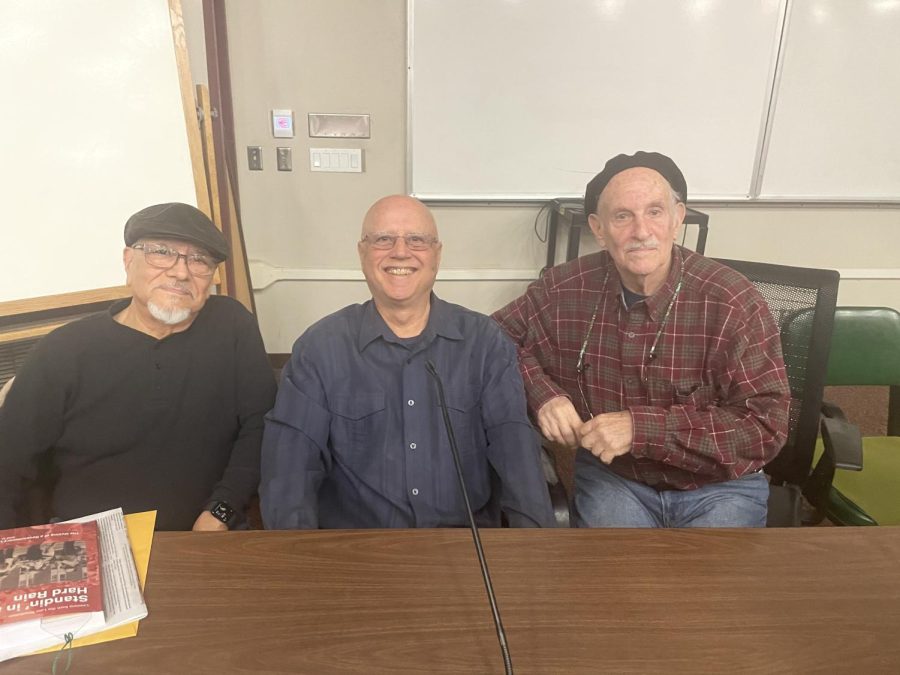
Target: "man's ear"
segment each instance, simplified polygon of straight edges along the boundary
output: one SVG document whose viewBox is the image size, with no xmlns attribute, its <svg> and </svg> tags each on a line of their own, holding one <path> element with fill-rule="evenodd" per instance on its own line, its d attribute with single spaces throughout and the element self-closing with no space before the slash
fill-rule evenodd
<svg viewBox="0 0 900 675">
<path fill-rule="evenodd" d="M 673 228 L 673 240 L 677 241 L 681 228 L 683 227 L 684 219 L 686 215 L 686 205 L 682 202 L 677 202 L 675 208 L 675 224 Z"/>
<path fill-rule="evenodd" d="M 441 260 L 442 248 L 442 242 L 438 241 L 435 245 L 436 250 L 435 261 L 435 267 L 439 269 Z"/>
<path fill-rule="evenodd" d="M 599 216 L 595 213 L 588 214 L 588 224 L 598 244 L 601 248 L 605 248 L 605 240 L 601 221 Z"/>
</svg>

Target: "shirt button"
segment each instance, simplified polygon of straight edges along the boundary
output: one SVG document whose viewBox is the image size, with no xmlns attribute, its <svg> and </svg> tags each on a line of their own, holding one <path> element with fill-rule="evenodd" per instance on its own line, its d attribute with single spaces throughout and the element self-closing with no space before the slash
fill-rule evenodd
<svg viewBox="0 0 900 675">
<path fill-rule="evenodd" d="M 408 406 L 414 406 L 415 403 L 414 400 L 411 399 L 407 401 Z"/>
<path fill-rule="evenodd" d="M 415 496 L 418 495 L 419 491 L 417 488 L 413 488 L 412 490 L 412 494 Z"/>
<path fill-rule="evenodd" d="M 409 448 L 412 450 L 414 450 L 418 447 L 417 446 L 415 442 L 413 442 L 409 444 Z"/>
</svg>

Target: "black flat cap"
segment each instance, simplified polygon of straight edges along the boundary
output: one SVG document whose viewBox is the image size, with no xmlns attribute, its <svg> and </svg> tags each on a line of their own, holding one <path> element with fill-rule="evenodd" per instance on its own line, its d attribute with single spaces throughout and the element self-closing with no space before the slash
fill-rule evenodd
<svg viewBox="0 0 900 675">
<path fill-rule="evenodd" d="M 228 258 L 230 252 L 228 243 L 214 223 L 199 209 L 184 203 L 166 203 L 147 207 L 132 215 L 125 224 L 124 233 L 125 245 L 130 246 L 141 239 L 155 237 L 187 241 L 204 248 L 220 262 Z"/>
<path fill-rule="evenodd" d="M 662 175 L 680 196 L 684 203 L 687 199 L 687 188 L 685 178 L 680 170 L 671 158 L 656 152 L 637 151 L 634 155 L 619 154 L 608 161 L 603 170 L 599 173 L 587 184 L 584 201 L 585 214 L 595 213 L 602 192 L 612 178 L 619 173 L 628 169 L 642 167 L 653 169 Z"/>
</svg>

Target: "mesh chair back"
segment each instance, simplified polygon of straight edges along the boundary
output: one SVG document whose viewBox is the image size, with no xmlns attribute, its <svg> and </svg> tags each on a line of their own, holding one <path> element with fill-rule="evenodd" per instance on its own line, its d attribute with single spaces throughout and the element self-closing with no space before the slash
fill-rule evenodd
<svg viewBox="0 0 900 675">
<path fill-rule="evenodd" d="M 791 392 L 790 423 L 788 439 L 780 453 L 766 468 L 774 484 L 803 485 L 810 472 L 817 435 L 840 275 L 836 271 L 724 259 L 717 259 L 747 277 L 758 289 L 767 302 L 771 313 L 780 329 L 785 363 Z"/>
</svg>

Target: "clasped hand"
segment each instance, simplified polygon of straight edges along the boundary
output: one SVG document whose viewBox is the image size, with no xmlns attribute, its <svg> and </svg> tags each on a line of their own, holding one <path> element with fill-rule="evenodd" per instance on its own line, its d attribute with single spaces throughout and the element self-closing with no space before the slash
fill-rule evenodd
<svg viewBox="0 0 900 675">
<path fill-rule="evenodd" d="M 537 419 L 542 434 L 550 441 L 568 448 L 584 447 L 605 464 L 610 464 L 614 458 L 625 454 L 631 450 L 633 438 L 633 424 L 630 412 L 624 411 L 597 415 L 586 422 L 582 421 L 570 399 L 562 395 L 550 400 L 539 409 Z"/>
</svg>

